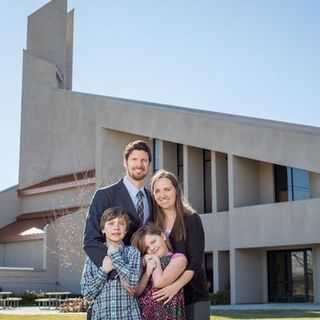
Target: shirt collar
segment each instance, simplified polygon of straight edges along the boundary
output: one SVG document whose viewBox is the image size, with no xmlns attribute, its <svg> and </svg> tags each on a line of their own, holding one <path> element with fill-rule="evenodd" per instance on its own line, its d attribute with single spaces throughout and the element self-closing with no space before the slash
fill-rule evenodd
<svg viewBox="0 0 320 320">
<path fill-rule="evenodd" d="M 130 194 L 134 195 L 134 197 L 136 197 L 138 192 L 141 190 L 144 195 L 145 195 L 145 192 L 144 187 L 138 188 L 131 182 L 127 176 L 126 176 L 123 178 L 123 182 L 128 190 Z"/>
</svg>

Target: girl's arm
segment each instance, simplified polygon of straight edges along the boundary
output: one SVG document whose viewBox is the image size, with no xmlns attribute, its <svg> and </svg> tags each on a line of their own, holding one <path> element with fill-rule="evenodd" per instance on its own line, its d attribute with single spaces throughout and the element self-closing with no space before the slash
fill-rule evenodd
<svg viewBox="0 0 320 320">
<path fill-rule="evenodd" d="M 128 263 L 124 261 L 119 250 L 111 251 L 108 250 L 108 254 L 110 254 L 112 261 L 113 268 L 117 271 L 121 279 L 127 283 L 129 287 L 134 287 L 138 284 L 140 276 L 141 270 L 141 260 L 140 253 L 135 247 L 129 246 L 131 247 L 127 247 Z"/>
<path fill-rule="evenodd" d="M 152 274 L 152 278 L 154 287 L 158 288 L 162 288 L 167 286 L 173 283 L 182 273 L 185 269 L 187 265 L 187 260 L 186 258 L 183 254 L 179 253 L 173 255 L 170 262 L 167 267 L 163 270 L 162 270 L 159 258 L 155 257 L 154 258 L 156 262 L 156 267 Z"/>
<path fill-rule="evenodd" d="M 135 290 L 135 295 L 140 296 L 146 287 L 152 274 L 152 273 L 156 266 L 154 260 L 153 261 L 152 257 L 150 261 L 150 255 L 145 255 L 144 258 L 145 266 L 145 271 L 137 286 Z"/>
<path fill-rule="evenodd" d="M 81 286 L 81 292 L 83 296 L 89 300 L 94 300 L 96 297 L 100 292 L 105 284 L 106 283 L 108 274 L 102 269 L 102 267 L 99 268 L 91 261 L 88 257 L 85 263 L 83 272 L 80 284 Z"/>
</svg>

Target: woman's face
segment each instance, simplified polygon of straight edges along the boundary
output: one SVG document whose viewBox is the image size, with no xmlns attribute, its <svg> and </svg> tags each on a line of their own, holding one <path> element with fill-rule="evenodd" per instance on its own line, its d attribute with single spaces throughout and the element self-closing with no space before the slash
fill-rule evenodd
<svg viewBox="0 0 320 320">
<path fill-rule="evenodd" d="M 154 183 L 153 194 L 155 200 L 158 205 L 163 209 L 173 209 L 175 208 L 176 198 L 176 190 L 171 181 L 167 178 L 161 178 Z"/>
<path fill-rule="evenodd" d="M 153 234 L 149 234 L 151 235 L 147 235 L 144 237 L 145 253 L 155 255 L 159 257 L 165 256 L 167 254 L 168 250 L 165 240 L 166 239 L 164 234 L 159 235 Z"/>
</svg>

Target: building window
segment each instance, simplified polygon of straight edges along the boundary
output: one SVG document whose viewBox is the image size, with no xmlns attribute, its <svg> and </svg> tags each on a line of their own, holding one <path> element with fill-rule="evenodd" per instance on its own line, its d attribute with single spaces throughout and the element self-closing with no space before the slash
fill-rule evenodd
<svg viewBox="0 0 320 320">
<path fill-rule="evenodd" d="M 299 249 L 295 250 L 268 251 L 268 270 L 269 302 L 313 302 L 313 274 L 312 251 L 311 249 Z"/>
<path fill-rule="evenodd" d="M 203 150 L 203 173 L 204 193 L 204 213 L 208 213 L 212 212 L 212 190 L 211 169 L 211 151 L 207 150 Z"/>
<path fill-rule="evenodd" d="M 213 253 L 211 252 L 206 252 L 205 255 L 205 268 L 207 284 L 209 292 L 213 293 Z"/>
<path fill-rule="evenodd" d="M 183 165 L 184 167 L 183 160 L 183 145 L 181 144 L 177 144 L 177 177 L 181 185 L 182 188 L 183 186 Z"/>
<path fill-rule="evenodd" d="M 153 139 L 153 171 L 154 173 L 160 169 L 160 140 L 158 139 Z"/>
<path fill-rule="evenodd" d="M 310 198 L 310 181 L 309 172 L 305 170 L 294 168 L 277 165 L 274 165 L 275 189 L 275 196 L 276 202 L 290 201 L 308 199 Z"/>
</svg>

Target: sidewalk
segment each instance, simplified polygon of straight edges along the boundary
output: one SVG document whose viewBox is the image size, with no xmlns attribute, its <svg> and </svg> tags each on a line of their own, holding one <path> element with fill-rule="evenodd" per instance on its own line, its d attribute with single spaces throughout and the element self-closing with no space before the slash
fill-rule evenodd
<svg viewBox="0 0 320 320">
<path fill-rule="evenodd" d="M 250 310 L 257 310 L 262 311 L 281 310 L 286 311 L 286 310 L 290 311 L 294 310 L 309 311 L 319 311 L 319 315 L 320 313 L 320 304 L 306 303 L 269 303 L 267 304 L 249 304 L 227 305 L 211 305 L 211 312 L 216 311 L 227 311 Z"/>
</svg>

